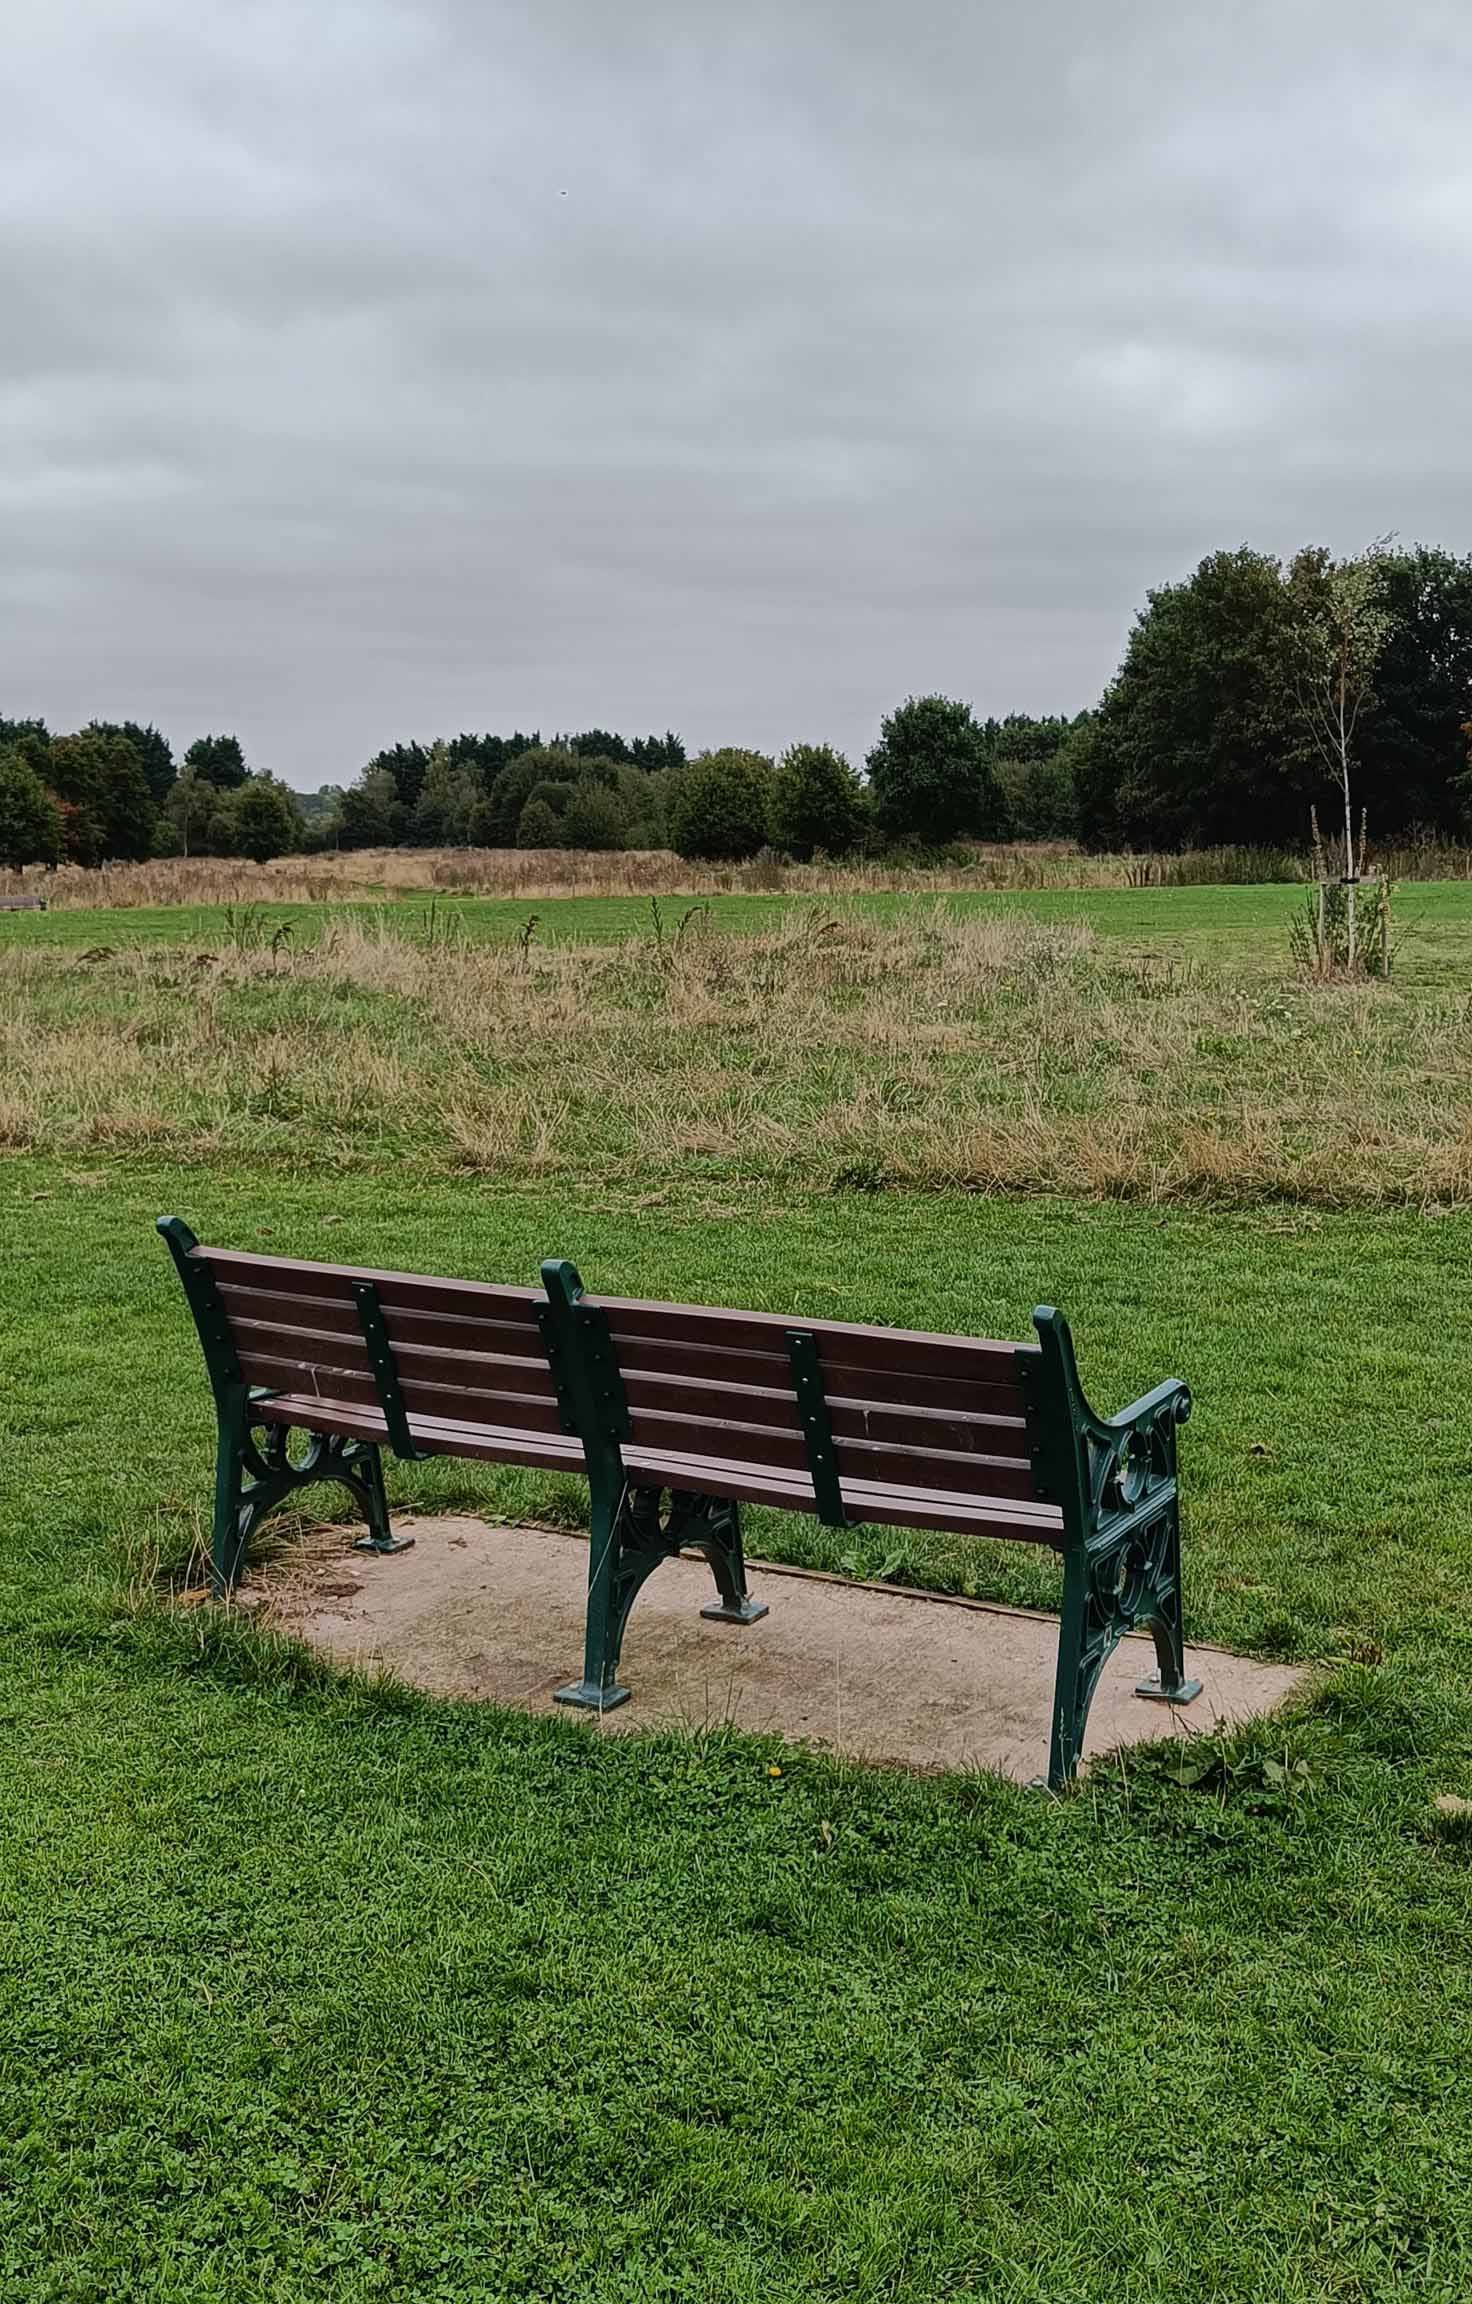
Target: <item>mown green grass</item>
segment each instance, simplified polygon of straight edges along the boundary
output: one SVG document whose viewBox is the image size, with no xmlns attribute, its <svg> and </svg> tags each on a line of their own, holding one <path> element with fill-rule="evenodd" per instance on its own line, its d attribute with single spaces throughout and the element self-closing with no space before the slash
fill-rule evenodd
<svg viewBox="0 0 1472 2304">
<path fill-rule="evenodd" d="M 0 2297 L 22 2299 L 697 2298 L 1303 2299 L 1462 2298 L 1470 2286 L 1472 1834 L 1433 1800 L 1472 1792 L 1472 1415 L 1467 1388 L 1469 1219 L 1250 1210 L 1231 1215 L 936 1196 L 746 1194 L 733 1206 L 690 1179 L 655 1205 L 598 1183 L 508 1185 L 231 1167 L 24 1161 L 0 1169 L 5 1266 L 0 1923 Z M 1190 1629 L 1326 1664 L 1310 1702 L 1182 1771 L 1169 1744 L 1057 1801 L 978 1778 L 923 1784 L 725 1736 L 616 1739 L 354 1682 L 210 1610 L 169 1611 L 148 1593 L 186 1563 L 207 1499 L 210 1412 L 188 1321 L 150 1219 L 172 1205 L 205 1235 L 290 1251 L 524 1280 L 544 1253 L 573 1254 L 591 1285 L 1020 1335 L 1039 1296 L 1071 1312 L 1089 1385 L 1106 1408 L 1176 1371 L 1199 1398 L 1183 1440 Z M 1011 1597 L 1047 1598 L 1043 1560 L 915 1540 L 896 1572 Z M 569 1512 L 567 1487 L 428 1466 L 395 1474 L 397 1497 Z M 889 1536 L 838 1538 L 767 1518 L 757 1545 L 872 1568 Z"/>
<path fill-rule="evenodd" d="M 667 929 L 691 909 L 702 910 L 716 929 L 747 932 L 770 928 L 786 917 L 853 906 L 884 920 L 937 903 L 962 914 L 1087 921 L 1098 933 L 1181 955 L 1228 961 L 1238 967 L 1281 969 L 1286 963 L 1289 923 L 1306 899 L 1305 889 L 1289 885 L 1133 889 L 955 890 L 940 893 L 860 892 L 838 899 L 816 895 L 744 893 L 701 897 L 661 896 L 657 902 Z M 455 933 L 477 940 L 514 940 L 534 916 L 536 938 L 550 942 L 654 934 L 651 901 L 645 897 L 569 897 L 529 900 L 413 893 L 371 904 L 256 904 L 54 911 L 43 914 L 0 914 L 0 949 L 9 944 L 81 948 L 185 942 L 212 949 L 237 937 L 259 944 L 284 928 L 296 944 L 313 940 L 327 917 L 345 914 L 391 921 L 396 934 L 425 937 Z M 1444 975 L 1464 964 L 1464 938 L 1472 919 L 1472 882 L 1408 883 L 1395 895 L 1396 957 L 1399 966 Z"/>
</svg>

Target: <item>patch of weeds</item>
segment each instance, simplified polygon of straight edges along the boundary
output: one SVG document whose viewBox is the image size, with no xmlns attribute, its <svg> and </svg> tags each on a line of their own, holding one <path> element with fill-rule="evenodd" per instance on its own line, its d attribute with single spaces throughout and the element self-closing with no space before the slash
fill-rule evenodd
<svg viewBox="0 0 1472 2304">
<path fill-rule="evenodd" d="M 830 1187 L 832 1193 L 880 1194 L 888 1188 L 889 1179 L 883 1164 L 876 1159 L 862 1159 L 841 1165 L 833 1174 Z"/>
<path fill-rule="evenodd" d="M 908 1553 L 904 1548 L 892 1549 L 882 1540 L 880 1532 L 875 1532 L 862 1541 L 856 1542 L 839 1558 L 838 1567 L 843 1574 L 865 1581 L 888 1581 L 898 1578 L 908 1563 Z M 867 1532 L 857 1531 L 861 1538 Z"/>
<path fill-rule="evenodd" d="M 1290 1810 L 1319 1795 L 1325 1788 L 1324 1764 L 1294 1746 L 1278 1724 L 1261 1723 L 1239 1732 L 1220 1730 L 1121 1759 L 1120 1774 L 1212 1797 L 1224 1808 L 1230 1804 L 1252 1814 Z"/>
</svg>

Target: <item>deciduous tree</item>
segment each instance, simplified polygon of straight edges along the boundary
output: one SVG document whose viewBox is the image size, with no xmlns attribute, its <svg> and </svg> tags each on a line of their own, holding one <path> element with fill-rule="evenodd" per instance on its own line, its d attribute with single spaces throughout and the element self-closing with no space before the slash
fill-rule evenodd
<svg viewBox="0 0 1472 2304">
<path fill-rule="evenodd" d="M 61 814 L 56 801 L 18 745 L 0 751 L 0 866 L 15 868 L 34 863 L 56 864 L 61 857 L 63 832 Z"/>
<path fill-rule="evenodd" d="M 738 859 L 757 853 L 767 842 L 773 763 L 766 755 L 739 748 L 727 748 L 698 755 L 678 774 L 667 803 L 669 838 L 676 851 L 685 858 Z"/>
<path fill-rule="evenodd" d="M 801 859 L 808 859 L 818 850 L 834 857 L 850 853 L 863 837 L 866 812 L 865 794 L 847 759 L 826 744 L 795 744 L 783 754 L 772 779 L 770 829 L 772 844 Z"/>
<path fill-rule="evenodd" d="M 877 821 L 888 837 L 929 845 L 961 837 L 998 837 L 1005 829 L 1005 809 L 985 738 L 968 704 L 938 695 L 910 698 L 883 721 L 879 741 L 868 757 L 869 777 Z"/>
</svg>

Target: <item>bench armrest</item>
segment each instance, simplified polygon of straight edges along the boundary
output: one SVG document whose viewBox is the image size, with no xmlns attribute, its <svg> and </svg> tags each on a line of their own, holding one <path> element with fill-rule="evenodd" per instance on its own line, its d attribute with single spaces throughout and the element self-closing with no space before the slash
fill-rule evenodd
<svg viewBox="0 0 1472 2304">
<path fill-rule="evenodd" d="M 1036 1376 L 1029 1387 L 1031 1440 L 1044 1494 L 1063 1509 L 1066 1532 L 1074 1543 L 1091 1549 L 1148 1506 L 1173 1500 L 1176 1482 L 1176 1429 L 1191 1413 L 1192 1396 L 1185 1382 L 1171 1377 L 1110 1418 L 1101 1417 L 1083 1392 L 1067 1320 L 1056 1309 L 1044 1306 L 1033 1312 L 1040 1350 Z"/>
<path fill-rule="evenodd" d="M 1173 1377 L 1167 1379 L 1127 1407 L 1105 1421 L 1109 1429 L 1121 1433 L 1152 1422 L 1169 1407 L 1171 1423 L 1178 1426 L 1189 1420 L 1193 1405 L 1191 1392 L 1183 1380 Z"/>
</svg>

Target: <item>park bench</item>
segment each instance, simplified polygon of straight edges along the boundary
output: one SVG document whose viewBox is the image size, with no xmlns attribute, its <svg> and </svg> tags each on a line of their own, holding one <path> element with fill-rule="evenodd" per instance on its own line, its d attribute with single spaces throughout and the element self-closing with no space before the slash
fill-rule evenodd
<svg viewBox="0 0 1472 2304">
<path fill-rule="evenodd" d="M 32 896 L 10 896 L 0 895 L 0 911 L 8 912 L 47 911 L 47 898 Z"/>
<path fill-rule="evenodd" d="M 233 1586 L 260 1521 L 314 1481 L 340 1481 L 366 1521 L 363 1549 L 400 1550 L 388 1516 L 381 1449 L 408 1460 L 437 1455 L 582 1474 L 591 1488 L 591 1544 L 583 1673 L 557 1699 L 604 1712 L 628 1698 L 617 1673 L 625 1625 L 638 1590 L 660 1562 L 689 1547 L 707 1558 L 719 1596 L 702 1615 L 745 1625 L 768 1613 L 748 1592 L 739 1512 L 743 1502 L 814 1514 L 827 1525 L 873 1523 L 1040 1544 L 1062 1555 L 1063 1596 L 1048 1779 L 1056 1787 L 1074 1775 L 1098 1674 L 1122 1635 L 1141 1623 L 1152 1628 L 1159 1670 L 1137 1693 L 1181 1705 L 1200 1691 L 1184 1675 L 1175 1430 L 1191 1409 L 1187 1387 L 1173 1378 L 1110 1420 L 1093 1413 L 1080 1386 L 1068 1325 L 1051 1307 L 1034 1312 L 1036 1342 L 1017 1344 L 733 1310 L 589 1296 L 570 1263 L 545 1262 L 540 1290 L 307 1262 L 201 1246 L 180 1218 L 159 1219 L 194 1317 L 215 1399 L 218 1439 L 211 1572 L 218 1592 Z"/>
</svg>

